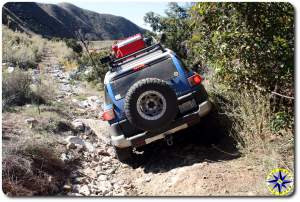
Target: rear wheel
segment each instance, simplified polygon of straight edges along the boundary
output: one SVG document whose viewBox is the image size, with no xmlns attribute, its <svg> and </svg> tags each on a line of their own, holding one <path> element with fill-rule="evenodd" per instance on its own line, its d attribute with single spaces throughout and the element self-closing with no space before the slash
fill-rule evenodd
<svg viewBox="0 0 300 202">
<path fill-rule="evenodd" d="M 126 116 L 132 125 L 140 129 L 148 131 L 157 129 L 166 126 L 171 123 L 174 119 L 177 113 L 178 109 L 177 102 L 177 98 L 175 93 L 171 87 L 164 81 L 156 78 L 148 78 L 139 81 L 132 86 L 129 90 L 125 98 L 124 108 Z"/>
<path fill-rule="evenodd" d="M 131 160 L 132 154 L 132 149 L 131 147 L 125 148 L 119 148 L 114 146 L 114 148 L 115 154 L 118 160 L 122 162 L 125 162 L 129 160 L 130 158 Z"/>
</svg>

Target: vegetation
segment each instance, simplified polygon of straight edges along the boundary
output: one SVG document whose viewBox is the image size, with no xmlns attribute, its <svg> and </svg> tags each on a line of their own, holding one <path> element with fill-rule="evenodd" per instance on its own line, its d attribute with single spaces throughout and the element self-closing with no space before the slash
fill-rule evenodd
<svg viewBox="0 0 300 202">
<path fill-rule="evenodd" d="M 64 39 L 65 42 L 68 47 L 70 48 L 76 53 L 80 55 L 82 53 L 83 49 L 81 45 L 74 39 Z"/>
<path fill-rule="evenodd" d="M 60 59 L 61 62 L 67 61 L 74 60 L 76 55 L 74 54 L 73 50 L 66 45 L 66 43 L 60 40 L 53 40 L 49 41 L 41 37 L 36 35 L 30 36 L 24 33 L 15 32 L 3 25 L 2 47 L 3 53 L 2 55 L 4 63 L 8 63 L 18 67 L 22 69 L 37 68 L 37 64 L 45 53 L 45 51 L 52 50 L 56 56 Z"/>
<path fill-rule="evenodd" d="M 3 25 L 2 34 L 3 32 L 2 38 L 3 62 L 9 62 L 15 65 L 25 69 L 32 68 L 36 67 L 37 63 L 41 58 L 43 54 L 43 51 L 46 45 L 46 40 L 45 40 L 38 36 L 30 37 L 23 33 L 14 32 Z"/>
<path fill-rule="evenodd" d="M 276 148 L 292 148 L 293 142 L 294 112 L 294 10 L 292 5 L 288 3 L 209 3 L 193 3 L 185 7 L 181 7 L 176 3 L 170 3 L 165 17 L 151 12 L 147 13 L 144 19 L 156 32 L 165 33 L 167 37 L 165 45 L 171 48 L 179 55 L 184 58 L 186 64 L 206 76 L 206 83 L 212 98 L 220 112 L 226 115 L 233 123 L 232 134 L 240 145 L 246 151 L 251 151 L 255 148 L 266 148 L 275 139 L 281 137 L 287 143 L 278 145 L 280 141 L 275 141 L 277 144 Z"/>
<path fill-rule="evenodd" d="M 78 61 L 79 65 L 87 67 L 89 66 L 92 67 L 91 71 L 86 72 L 83 77 L 85 77 L 82 79 L 84 79 L 95 84 L 102 83 L 104 80 L 105 73 L 108 71 L 108 66 L 109 65 L 100 63 L 100 58 L 101 58 L 108 55 L 109 54 L 109 50 L 108 49 L 104 49 L 99 52 L 84 53 Z"/>
<path fill-rule="evenodd" d="M 32 82 L 31 76 L 26 72 L 20 70 L 16 70 L 11 74 L 4 72 L 2 72 L 2 106 L 4 110 L 9 106 L 14 105 L 22 105 L 26 103 L 31 101 L 31 93 L 30 86 Z"/>
</svg>

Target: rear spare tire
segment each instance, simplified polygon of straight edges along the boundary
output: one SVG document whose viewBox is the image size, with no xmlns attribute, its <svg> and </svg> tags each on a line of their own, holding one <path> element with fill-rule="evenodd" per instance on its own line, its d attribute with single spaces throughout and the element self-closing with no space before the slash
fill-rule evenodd
<svg viewBox="0 0 300 202">
<path fill-rule="evenodd" d="M 177 113 L 178 109 L 177 102 L 177 98 L 175 93 L 171 87 L 164 81 L 156 78 L 146 78 L 135 83 L 129 90 L 125 98 L 124 108 L 126 116 L 131 124 L 136 127 L 140 129 L 148 131 L 158 129 L 162 127 L 166 126 L 171 123 L 174 119 Z"/>
</svg>

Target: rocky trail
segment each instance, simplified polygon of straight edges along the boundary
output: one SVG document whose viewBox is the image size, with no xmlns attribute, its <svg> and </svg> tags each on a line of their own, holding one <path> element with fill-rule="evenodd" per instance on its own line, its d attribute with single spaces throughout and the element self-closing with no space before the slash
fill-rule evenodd
<svg viewBox="0 0 300 202">
<path fill-rule="evenodd" d="M 220 130 L 209 131 L 199 127 L 180 132 L 174 136 L 174 144 L 168 147 L 164 140 L 153 143 L 135 151 L 134 157 L 131 163 L 127 164 L 120 163 L 116 158 L 109 140 L 107 124 L 99 119 L 98 115 L 101 110 L 101 105 L 104 99 L 101 92 L 87 90 L 86 85 L 70 78 L 70 72 L 64 72 L 63 66 L 60 66 L 56 58 L 52 56 L 51 51 L 47 51 L 47 55 L 40 64 L 56 82 L 59 90 L 58 101 L 73 104 L 77 112 L 82 112 L 82 116 L 73 117 L 72 125 L 79 132 L 66 137 L 62 140 L 67 148 L 67 152 L 61 155 L 61 159 L 68 163 L 72 155 L 79 155 L 80 163 L 74 166 L 73 170 L 66 183 L 62 193 L 71 196 L 188 196 L 213 196 L 236 195 L 242 196 L 251 195 L 269 195 L 265 183 L 265 174 L 260 166 L 254 166 L 248 162 L 246 157 L 240 156 L 233 142 L 227 135 L 222 133 L 218 144 L 204 144 L 202 135 L 218 132 Z M 87 96 L 87 100 L 78 100 L 77 97 L 83 94 Z"/>
</svg>

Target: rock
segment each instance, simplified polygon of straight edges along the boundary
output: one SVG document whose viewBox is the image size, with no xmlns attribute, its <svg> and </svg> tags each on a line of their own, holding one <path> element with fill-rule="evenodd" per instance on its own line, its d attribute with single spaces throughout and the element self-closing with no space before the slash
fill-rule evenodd
<svg viewBox="0 0 300 202">
<path fill-rule="evenodd" d="M 82 194 L 76 193 L 67 193 L 68 196 L 84 196 Z"/>
<path fill-rule="evenodd" d="M 89 96 L 91 97 L 87 97 L 87 99 L 91 104 L 91 102 L 95 102 L 99 100 L 99 97 L 97 96 Z"/>
<path fill-rule="evenodd" d="M 74 98 L 71 100 L 73 103 L 78 103 L 78 100 Z"/>
<path fill-rule="evenodd" d="M 150 182 L 151 180 L 151 176 L 147 176 L 144 181 L 146 182 Z"/>
<path fill-rule="evenodd" d="M 67 192 L 70 191 L 71 191 L 72 187 L 71 186 L 66 184 L 66 185 L 63 186 L 63 190 Z"/>
<path fill-rule="evenodd" d="M 97 181 L 107 181 L 108 178 L 107 175 L 100 174 L 97 179 Z"/>
<path fill-rule="evenodd" d="M 98 186 L 101 190 L 104 196 L 105 195 L 109 193 L 109 192 L 113 190 L 113 188 L 112 184 L 108 181 L 99 181 L 97 184 L 97 188 Z"/>
<path fill-rule="evenodd" d="M 76 184 L 80 184 L 86 181 L 84 177 L 75 177 L 74 179 L 73 177 L 72 183 Z"/>
<path fill-rule="evenodd" d="M 73 143 L 69 143 L 68 142 L 67 147 L 68 150 L 75 149 L 77 148 L 75 144 Z"/>
<path fill-rule="evenodd" d="M 86 150 L 90 152 L 94 152 L 95 149 L 91 143 L 87 142 L 85 142 L 85 146 Z"/>
<path fill-rule="evenodd" d="M 78 103 L 78 105 L 82 108 L 87 108 L 91 106 L 88 101 L 89 100 L 85 100 Z"/>
<path fill-rule="evenodd" d="M 77 152 L 83 152 L 85 150 L 85 146 L 83 145 L 78 145 L 80 144 L 76 145 L 76 148 Z"/>
<path fill-rule="evenodd" d="M 110 146 L 107 150 L 107 152 L 110 156 L 114 156 L 115 152 L 113 148 L 111 147 Z"/>
<path fill-rule="evenodd" d="M 74 184 L 76 185 L 72 185 L 72 192 L 77 193 L 79 193 L 81 186 L 78 184 Z"/>
<path fill-rule="evenodd" d="M 91 71 L 87 70 L 84 72 L 84 75 L 88 75 Z"/>
<path fill-rule="evenodd" d="M 102 159 L 102 162 L 107 163 L 105 162 L 110 162 L 112 158 L 108 156 L 104 156 Z"/>
<path fill-rule="evenodd" d="M 84 174 L 92 178 L 96 178 L 97 176 L 97 175 L 96 171 L 88 167 L 89 168 L 84 169 L 83 172 Z"/>
<path fill-rule="evenodd" d="M 7 68 L 7 72 L 10 73 L 12 73 L 14 70 L 16 68 L 11 66 Z"/>
<path fill-rule="evenodd" d="M 74 130 L 79 131 L 84 131 L 85 127 L 84 123 L 81 121 L 81 120 L 77 119 L 73 121 L 72 120 L 71 124 Z"/>
<path fill-rule="evenodd" d="M 84 146 L 85 144 L 85 143 L 80 137 L 76 136 L 69 136 L 64 140 L 68 143 L 74 143 L 77 147 L 77 145 L 81 145 Z"/>
<path fill-rule="evenodd" d="M 37 125 L 38 123 L 38 121 L 34 118 L 29 118 L 24 121 L 28 124 L 30 124 L 30 128 L 31 128 Z"/>
<path fill-rule="evenodd" d="M 62 153 L 60 157 L 61 160 L 64 161 L 70 161 L 73 157 L 74 159 L 74 156 L 70 154 Z"/>
<path fill-rule="evenodd" d="M 83 185 L 79 190 L 79 193 L 85 196 L 86 196 L 90 195 L 90 191 L 87 185 Z"/>
<path fill-rule="evenodd" d="M 74 171 L 72 171 L 70 175 L 71 178 L 75 178 L 79 176 L 78 172 Z"/>
</svg>

